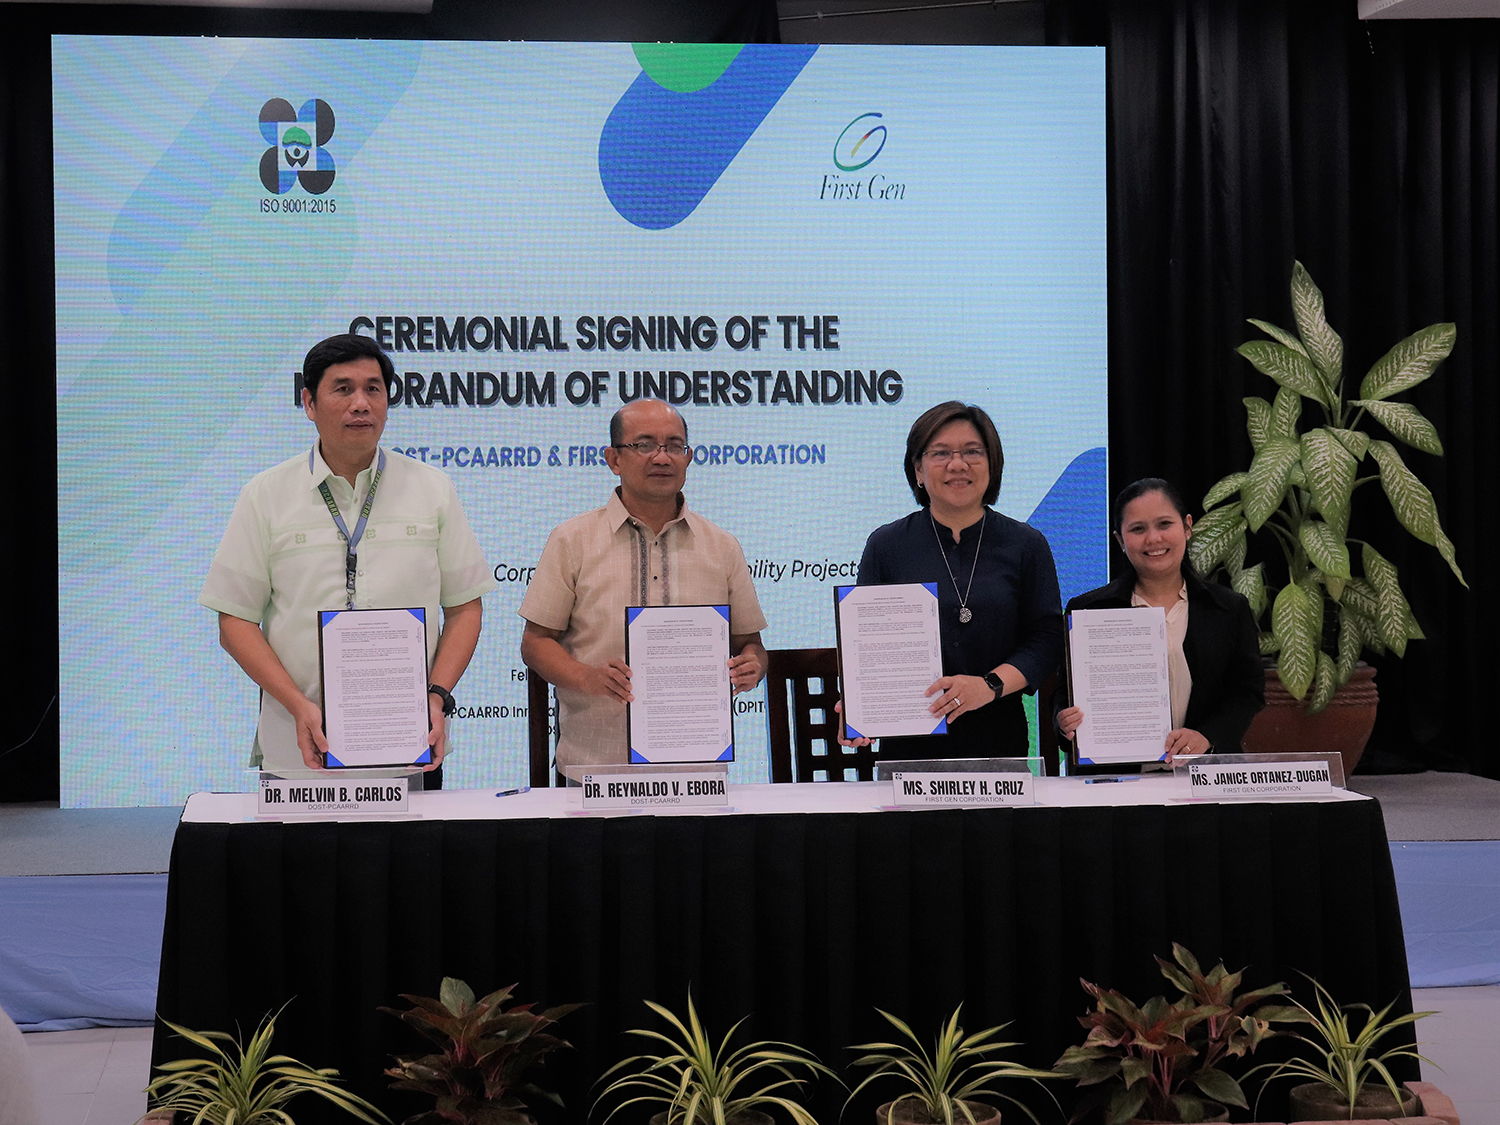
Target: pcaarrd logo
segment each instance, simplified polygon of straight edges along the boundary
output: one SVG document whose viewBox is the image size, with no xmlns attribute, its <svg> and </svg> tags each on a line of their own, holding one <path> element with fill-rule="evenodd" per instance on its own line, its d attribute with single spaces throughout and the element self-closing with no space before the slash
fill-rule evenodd
<svg viewBox="0 0 1500 1125">
<path fill-rule="evenodd" d="M 336 174 L 333 158 L 325 147 L 335 133 L 335 115 L 330 105 L 321 99 L 307 99 L 298 111 L 284 98 L 272 98 L 262 106 L 259 117 L 260 134 L 270 146 L 262 155 L 259 165 L 260 180 L 267 191 L 285 195 L 298 183 L 309 194 L 322 195 L 332 187 Z"/>
<path fill-rule="evenodd" d="M 856 117 L 841 129 L 833 143 L 833 163 L 839 172 L 823 174 L 818 200 L 839 201 L 892 201 L 904 199 L 906 184 L 894 182 L 880 170 L 866 176 L 863 171 L 874 163 L 886 147 L 889 131 L 881 112 L 867 112 Z M 857 177 L 848 173 L 861 173 Z"/>
</svg>

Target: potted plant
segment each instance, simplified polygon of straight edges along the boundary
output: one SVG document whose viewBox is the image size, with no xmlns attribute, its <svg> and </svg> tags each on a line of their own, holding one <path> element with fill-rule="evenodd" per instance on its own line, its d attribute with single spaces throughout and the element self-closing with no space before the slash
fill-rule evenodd
<svg viewBox="0 0 1500 1125">
<path fill-rule="evenodd" d="M 545 1029 L 582 1005 L 568 1003 L 536 1014 L 529 1003 L 505 1007 L 516 985 L 500 989 L 476 1000 L 472 989 L 464 981 L 444 977 L 438 998 L 401 994 L 413 1007 L 404 1011 L 388 1008 L 379 1009 L 406 1022 L 439 1047 L 439 1051 L 418 1057 L 400 1058 L 384 1072 L 395 1079 L 391 1087 L 428 1094 L 436 1098 L 435 1108 L 409 1117 L 404 1125 L 437 1125 L 441 1122 L 457 1122 L 466 1125 L 535 1125 L 527 1108 L 527 1099 L 538 1098 L 562 1105 L 559 1096 L 532 1083 L 526 1075 L 548 1053 L 571 1045 Z"/>
<path fill-rule="evenodd" d="M 1238 994 L 1243 972 L 1229 973 L 1222 962 L 1204 974 L 1194 956 L 1180 944 L 1173 943 L 1174 964 L 1157 957 L 1162 974 L 1181 994 L 1175 1002 L 1158 995 L 1139 1007 L 1118 992 L 1082 980 L 1083 987 L 1096 1001 L 1095 1010 L 1078 1019 L 1089 1032 L 1083 1044 L 1069 1048 L 1054 1066 L 1088 1090 L 1071 1120 L 1077 1121 L 1102 1108 L 1107 1125 L 1136 1121 L 1163 1122 L 1228 1121 L 1227 1105 L 1248 1107 L 1240 1083 L 1221 1067 L 1226 1061 L 1251 1054 L 1262 1041 L 1279 1034 L 1270 1024 L 1305 1019 L 1301 1008 L 1265 1002 L 1288 991 L 1281 982 Z"/>
<path fill-rule="evenodd" d="M 1248 321 L 1272 338 L 1243 343 L 1237 351 L 1279 385 L 1274 400 L 1245 398 L 1253 457 L 1248 470 L 1227 475 L 1205 494 L 1205 515 L 1194 526 L 1188 550 L 1194 564 L 1206 577 L 1221 567 L 1260 620 L 1270 607 L 1270 628 L 1261 632 L 1261 652 L 1274 656 L 1285 705 L 1280 707 L 1268 681 L 1268 705 L 1245 738 L 1248 751 L 1286 749 L 1293 712 L 1318 716 L 1354 676 L 1362 650 L 1403 655 L 1408 641 L 1424 637 L 1399 583 L 1396 567 L 1369 542 L 1349 535 L 1354 492 L 1377 480 L 1401 525 L 1414 537 L 1435 547 L 1465 587 L 1453 545 L 1442 530 L 1432 494 L 1405 463 L 1396 446 L 1369 429 L 1372 419 L 1396 442 L 1438 457 L 1444 452 L 1435 427 L 1415 406 L 1393 398 L 1429 378 L 1454 345 L 1457 330 L 1452 323 L 1433 324 L 1399 342 L 1370 368 L 1353 395 L 1346 390 L 1342 340 L 1325 320 L 1323 295 L 1299 261 L 1292 273 L 1291 297 L 1296 333 L 1256 319 Z M 1278 590 L 1268 585 L 1264 561 L 1246 567 L 1247 536 L 1264 530 L 1280 549 L 1288 580 Z M 1362 751 L 1374 722 L 1373 670 L 1361 668 L 1367 711 L 1353 733 L 1358 746 L 1344 750 L 1346 773 Z M 1306 402 L 1320 414 L 1318 425 L 1300 424 Z M 1324 729 L 1315 741 L 1324 749 L 1330 732 Z M 1351 545 L 1358 546 L 1358 574 Z"/>
<path fill-rule="evenodd" d="M 1366 1004 L 1339 1005 L 1319 982 L 1313 981 L 1316 992 L 1316 1013 L 1296 1002 L 1311 1033 L 1291 1036 L 1311 1048 L 1316 1060 L 1300 1057 L 1254 1068 L 1268 1071 L 1264 1084 L 1285 1076 L 1309 1080 L 1289 1090 L 1291 1121 L 1323 1121 L 1414 1116 L 1423 1113 L 1418 1095 L 1398 1085 L 1386 1064 L 1396 1058 L 1412 1058 L 1431 1063 L 1412 1046 L 1400 1045 L 1375 1053 L 1376 1043 L 1394 1030 L 1436 1012 L 1424 1011 L 1390 1018 L 1391 1002 L 1378 1012 Z M 1358 1031 L 1353 1030 L 1349 1013 L 1362 1009 L 1366 1014 Z M 1370 1082 L 1378 1075 L 1381 1085 Z"/>
<path fill-rule="evenodd" d="M 997 1080 L 1020 1077 L 1040 1082 L 1058 1077 L 1056 1073 L 1032 1069 L 1010 1060 L 991 1057 L 997 1052 L 1020 1045 L 997 1039 L 1005 1024 L 968 1035 L 959 1024 L 961 1004 L 938 1030 L 931 1055 L 906 1023 L 881 1009 L 876 1011 L 898 1031 L 903 1041 L 864 1043 L 850 1049 L 867 1052 L 850 1065 L 872 1069 L 851 1093 L 845 1104 L 877 1080 L 892 1079 L 906 1091 L 876 1110 L 876 1125 L 955 1125 L 956 1120 L 972 1125 L 998 1125 L 1001 1110 L 978 1099 L 999 1097 L 1021 1108 L 1034 1123 L 1038 1120 L 1031 1109 L 1013 1097 L 992 1087 Z"/>
<path fill-rule="evenodd" d="M 287 1056 L 269 1054 L 277 1016 L 267 1015 L 247 1045 L 223 1031 L 193 1031 L 163 1019 L 166 1027 L 208 1053 L 206 1058 L 176 1060 L 156 1066 L 158 1073 L 145 1088 L 152 1115 L 184 1115 L 196 1125 L 293 1125 L 285 1107 L 291 1100 L 307 1093 L 322 1098 L 369 1125 L 389 1125 L 389 1120 L 377 1107 L 334 1083 L 339 1073 L 334 1069 L 315 1069 Z"/>
<path fill-rule="evenodd" d="M 806 1082 L 819 1072 L 835 1078 L 830 1070 L 798 1046 L 774 1041 L 755 1041 L 730 1050 L 730 1044 L 744 1020 L 737 1022 L 716 1046 L 704 1029 L 689 992 L 686 1023 L 662 1005 L 646 1000 L 647 1006 L 670 1024 L 673 1035 L 647 1029 L 633 1029 L 626 1033 L 660 1044 L 659 1051 L 628 1057 L 607 1070 L 599 1081 L 618 1075 L 604 1088 L 595 1104 L 617 1094 L 629 1095 L 609 1112 L 606 1122 L 622 1109 L 633 1104 L 660 1105 L 663 1110 L 650 1119 L 656 1125 L 770 1125 L 771 1117 L 763 1110 L 778 1106 L 798 1125 L 817 1125 L 815 1117 L 790 1094 L 800 1093 Z"/>
</svg>

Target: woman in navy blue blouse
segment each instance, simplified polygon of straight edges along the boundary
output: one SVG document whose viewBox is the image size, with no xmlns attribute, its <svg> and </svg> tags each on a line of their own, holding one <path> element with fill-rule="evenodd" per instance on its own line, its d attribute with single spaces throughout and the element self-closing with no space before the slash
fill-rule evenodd
<svg viewBox="0 0 1500 1125">
<path fill-rule="evenodd" d="M 1004 461 L 1000 439 L 989 416 L 979 407 L 952 400 L 928 410 L 911 426 L 903 466 L 919 510 L 873 531 L 867 542 L 858 571 L 858 584 L 937 582 L 944 675 L 929 688 L 932 714 L 947 718 L 949 734 L 882 740 L 881 755 L 894 760 L 1027 755 L 1030 741 L 1020 693 L 1034 689 L 1061 663 L 1063 620 L 1053 555 L 1041 532 L 990 509 L 999 492 Z"/>
</svg>

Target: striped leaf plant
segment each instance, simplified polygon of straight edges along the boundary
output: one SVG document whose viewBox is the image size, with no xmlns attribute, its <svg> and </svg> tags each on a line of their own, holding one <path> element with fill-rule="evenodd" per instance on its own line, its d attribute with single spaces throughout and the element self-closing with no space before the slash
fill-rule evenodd
<svg viewBox="0 0 1500 1125">
<path fill-rule="evenodd" d="M 1269 610 L 1269 627 L 1259 634 L 1262 654 L 1275 656 L 1282 684 L 1312 712 L 1322 711 L 1351 675 L 1363 651 L 1404 653 L 1408 640 L 1424 638 L 1392 565 L 1372 544 L 1349 533 L 1354 492 L 1377 481 L 1402 527 L 1436 549 L 1465 587 L 1453 544 L 1441 528 L 1433 495 L 1404 461 L 1396 443 L 1439 457 L 1444 451 L 1435 426 L 1413 405 L 1393 398 L 1427 380 L 1455 345 L 1456 326 L 1446 322 L 1425 327 L 1395 345 L 1369 369 L 1353 394 L 1343 370 L 1343 341 L 1325 319 L 1323 295 L 1299 261 L 1290 280 L 1295 333 L 1254 318 L 1248 321 L 1271 338 L 1244 343 L 1236 350 L 1279 386 L 1273 400 L 1244 398 L 1253 455 L 1248 471 L 1231 473 L 1210 488 L 1189 544 L 1191 560 L 1204 576 L 1222 568 L 1260 621 Z M 1283 552 L 1288 579 L 1279 590 L 1268 585 L 1263 561 L 1246 567 L 1248 537 L 1266 530 Z M 1315 424 L 1308 425 L 1303 413 L 1310 401 Z"/>
</svg>

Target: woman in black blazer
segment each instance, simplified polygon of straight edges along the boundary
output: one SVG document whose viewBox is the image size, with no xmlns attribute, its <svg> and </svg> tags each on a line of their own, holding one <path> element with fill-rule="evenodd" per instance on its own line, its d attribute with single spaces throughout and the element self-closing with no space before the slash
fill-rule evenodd
<svg viewBox="0 0 1500 1125">
<path fill-rule="evenodd" d="M 1130 569 L 1113 583 L 1070 599 L 1066 611 L 1154 605 L 1167 610 L 1173 726 L 1165 742 L 1165 760 L 1216 751 L 1236 754 L 1253 716 L 1264 707 L 1264 677 L 1255 622 L 1246 599 L 1232 589 L 1200 579 L 1186 555 L 1193 520 L 1175 487 L 1161 478 L 1147 478 L 1131 484 L 1116 497 L 1110 516 L 1116 539 L 1126 556 Z M 1066 707 L 1057 713 L 1058 730 L 1070 740 L 1084 716 L 1079 707 Z"/>
</svg>

